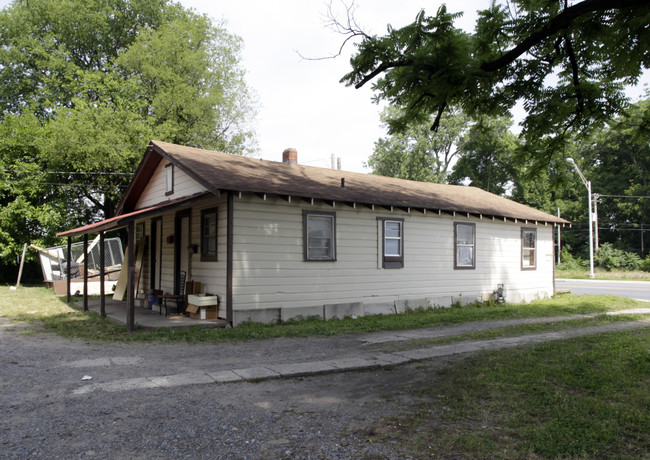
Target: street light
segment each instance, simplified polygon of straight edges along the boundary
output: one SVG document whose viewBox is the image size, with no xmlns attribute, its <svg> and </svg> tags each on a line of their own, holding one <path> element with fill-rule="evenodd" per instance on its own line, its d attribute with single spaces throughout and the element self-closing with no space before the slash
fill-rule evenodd
<svg viewBox="0 0 650 460">
<path fill-rule="evenodd" d="M 586 187 L 588 192 L 588 209 L 589 231 L 589 247 L 590 267 L 590 271 L 589 278 L 595 278 L 594 272 L 593 249 L 593 228 L 592 205 L 591 182 L 587 180 L 579 168 L 576 163 L 572 158 L 568 158 L 567 161 L 572 164 L 579 175 Z"/>
</svg>

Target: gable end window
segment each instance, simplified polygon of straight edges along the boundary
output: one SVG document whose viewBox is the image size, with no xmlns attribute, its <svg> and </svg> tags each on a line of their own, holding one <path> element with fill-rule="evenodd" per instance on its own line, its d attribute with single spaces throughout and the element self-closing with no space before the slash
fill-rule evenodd
<svg viewBox="0 0 650 460">
<path fill-rule="evenodd" d="M 455 247 L 454 262 L 454 269 L 475 269 L 476 263 L 475 257 L 476 239 L 475 224 L 471 223 L 454 223 L 454 243 Z"/>
<path fill-rule="evenodd" d="M 303 244 L 304 260 L 309 261 L 336 261 L 336 222 L 335 213 L 310 211 L 303 211 Z"/>
<path fill-rule="evenodd" d="M 521 228 L 521 241 L 522 249 L 521 266 L 522 270 L 532 270 L 536 269 L 537 255 L 536 251 L 537 247 L 536 240 L 537 230 L 533 228 Z"/>
<path fill-rule="evenodd" d="M 201 261 L 218 261 L 217 252 L 217 218 L 218 212 L 217 208 L 212 208 L 201 211 Z"/>
<path fill-rule="evenodd" d="M 381 224 L 382 268 L 389 269 L 399 269 L 404 267 L 404 219 L 377 218 Z"/>
<path fill-rule="evenodd" d="M 168 196 L 174 194 L 174 164 L 168 163 L 165 167 L 165 176 L 166 184 L 165 195 Z"/>
</svg>

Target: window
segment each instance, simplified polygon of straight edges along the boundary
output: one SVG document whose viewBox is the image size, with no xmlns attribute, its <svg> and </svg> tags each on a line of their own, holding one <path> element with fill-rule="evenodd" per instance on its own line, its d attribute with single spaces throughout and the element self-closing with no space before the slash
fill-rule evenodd
<svg viewBox="0 0 650 460">
<path fill-rule="evenodd" d="M 522 260 L 521 264 L 523 269 L 536 269 L 536 229 L 522 228 L 521 230 L 522 252 Z"/>
<path fill-rule="evenodd" d="M 304 259 L 308 261 L 336 261 L 335 243 L 336 235 L 336 228 L 335 213 L 307 211 L 303 211 L 303 231 Z"/>
<path fill-rule="evenodd" d="M 454 223 L 455 252 L 454 267 L 456 269 L 475 269 L 475 224 L 471 223 Z"/>
<path fill-rule="evenodd" d="M 403 268 L 404 264 L 404 234 L 403 229 L 404 219 L 399 219 L 377 218 L 381 224 L 382 232 L 382 268 L 391 269 Z"/>
<path fill-rule="evenodd" d="M 217 208 L 203 210 L 201 213 L 201 261 L 217 261 Z"/>
<path fill-rule="evenodd" d="M 165 166 L 166 182 L 166 191 L 165 195 L 167 196 L 173 194 L 174 192 L 174 168 L 173 164 L 169 163 Z"/>
</svg>

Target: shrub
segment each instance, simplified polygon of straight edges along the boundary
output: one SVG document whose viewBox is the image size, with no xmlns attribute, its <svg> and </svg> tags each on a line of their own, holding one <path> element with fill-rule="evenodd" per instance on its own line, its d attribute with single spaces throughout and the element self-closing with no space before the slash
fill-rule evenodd
<svg viewBox="0 0 650 460">
<path fill-rule="evenodd" d="M 595 257 L 595 262 L 601 267 L 608 271 L 615 270 L 624 270 L 628 271 L 637 270 L 642 262 L 640 258 L 636 253 L 628 252 L 613 247 L 610 243 L 604 243 L 599 249 Z"/>
<path fill-rule="evenodd" d="M 570 246 L 566 245 L 561 248 L 560 257 L 561 262 L 556 269 L 560 270 L 564 270 L 568 271 L 575 270 L 582 270 L 587 268 L 587 263 L 580 258 L 573 256 L 570 251 Z"/>
<path fill-rule="evenodd" d="M 646 259 L 642 260 L 639 266 L 639 269 L 646 272 L 650 272 L 650 257 L 649 255 Z"/>
</svg>

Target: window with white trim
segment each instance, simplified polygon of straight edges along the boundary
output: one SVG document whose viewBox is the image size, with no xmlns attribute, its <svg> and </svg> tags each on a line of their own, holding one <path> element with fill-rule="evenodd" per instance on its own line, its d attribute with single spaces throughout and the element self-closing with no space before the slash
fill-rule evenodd
<svg viewBox="0 0 650 460">
<path fill-rule="evenodd" d="M 382 235 L 381 239 L 382 243 L 382 268 L 391 269 L 404 268 L 404 219 L 378 218 L 381 223 Z"/>
<path fill-rule="evenodd" d="M 536 237 L 537 231 L 533 228 L 522 228 L 521 231 L 522 256 L 521 261 L 521 265 L 522 269 L 529 269 L 531 270 L 536 268 L 536 263 L 537 259 L 536 252 Z"/>
<path fill-rule="evenodd" d="M 303 211 L 303 233 L 304 259 L 308 261 L 336 261 L 336 256 L 335 244 L 336 236 L 336 222 L 335 213 L 308 211 Z"/>
<path fill-rule="evenodd" d="M 454 269 L 475 269 L 475 254 L 476 240 L 475 229 L 476 227 L 474 223 L 454 223 L 455 250 Z"/>
</svg>

